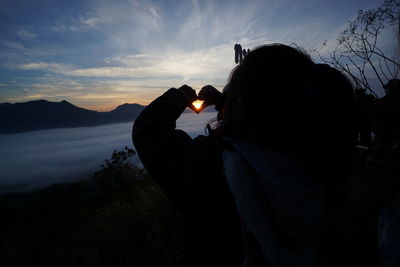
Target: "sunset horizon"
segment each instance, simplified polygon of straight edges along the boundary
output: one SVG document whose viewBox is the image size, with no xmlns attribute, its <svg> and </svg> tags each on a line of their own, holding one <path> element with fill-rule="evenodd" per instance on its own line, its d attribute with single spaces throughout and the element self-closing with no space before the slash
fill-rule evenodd
<svg viewBox="0 0 400 267">
<path fill-rule="evenodd" d="M 6 1 L 1 4 L 0 51 L 0 101 L 13 103 L 41 99 L 58 102 L 64 100 L 81 107 L 99 111 L 108 111 L 124 103 L 135 103 L 146 105 L 170 88 L 187 84 L 198 91 L 209 83 L 221 91 L 235 65 L 233 45 L 239 42 L 245 49 L 252 49 L 260 45 L 279 42 L 290 45 L 294 43 L 309 53 L 327 43 L 322 52 L 327 51 L 334 46 L 339 33 L 344 30 L 360 9 L 376 8 L 382 1 L 339 1 L 334 4 L 329 1 L 309 1 L 298 3 L 287 1 L 272 2 L 254 1 L 242 5 L 240 1 L 228 2 L 170 1 L 166 2 L 150 1 L 119 2 L 97 1 L 74 1 L 66 3 L 43 0 L 36 2 Z"/>
</svg>

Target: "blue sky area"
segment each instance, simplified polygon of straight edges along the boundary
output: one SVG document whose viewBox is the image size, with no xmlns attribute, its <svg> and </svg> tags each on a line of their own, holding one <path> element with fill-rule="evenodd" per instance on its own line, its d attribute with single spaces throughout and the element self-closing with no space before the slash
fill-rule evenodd
<svg viewBox="0 0 400 267">
<path fill-rule="evenodd" d="M 321 47 L 324 40 L 328 40 L 328 46 L 333 45 L 338 35 L 356 15 L 358 10 L 378 7 L 384 1 L 370 0 L 320 0 L 212 1 L 111 1 L 13 0 L 2 0 L 0 4 L 0 102 L 19 102 L 37 99 L 47 99 L 53 101 L 67 100 L 79 106 L 96 110 L 110 110 L 124 102 L 146 104 L 170 87 L 177 87 L 185 83 L 199 90 L 203 85 L 211 84 L 221 89 L 227 80 L 231 69 L 235 66 L 233 45 L 240 42 L 246 49 L 270 42 L 295 43 L 308 51 Z"/>
</svg>

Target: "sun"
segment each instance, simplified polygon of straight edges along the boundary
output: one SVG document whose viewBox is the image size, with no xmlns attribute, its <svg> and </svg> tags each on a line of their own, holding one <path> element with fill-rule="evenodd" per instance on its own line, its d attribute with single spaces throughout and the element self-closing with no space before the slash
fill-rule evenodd
<svg viewBox="0 0 400 267">
<path fill-rule="evenodd" d="M 197 100 L 192 103 L 192 105 L 196 108 L 194 109 L 199 110 L 201 109 L 204 102 L 203 100 Z"/>
</svg>

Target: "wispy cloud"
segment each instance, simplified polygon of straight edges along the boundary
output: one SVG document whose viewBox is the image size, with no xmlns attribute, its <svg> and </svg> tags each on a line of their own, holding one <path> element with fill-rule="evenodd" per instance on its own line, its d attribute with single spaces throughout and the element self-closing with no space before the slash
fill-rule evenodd
<svg viewBox="0 0 400 267">
<path fill-rule="evenodd" d="M 67 75 L 80 76 L 109 77 L 127 77 L 143 79 L 148 78 L 183 77 L 183 79 L 187 79 L 191 78 L 196 79 L 213 80 L 217 78 L 220 79 L 227 75 L 227 71 L 232 68 L 232 49 L 231 45 L 223 45 L 225 46 L 212 47 L 202 50 L 192 51 L 188 52 L 184 51 L 169 51 L 164 54 L 140 55 L 134 55 L 118 56 L 105 60 L 118 66 L 107 66 L 109 67 L 75 69 L 66 73 Z"/>
<path fill-rule="evenodd" d="M 19 65 L 19 69 L 30 70 L 39 70 L 57 73 L 69 76 L 90 77 L 111 77 L 139 79 L 162 78 L 160 79 L 175 77 L 185 80 L 191 79 L 196 80 L 202 79 L 205 80 L 226 80 L 229 70 L 234 66 L 232 52 L 233 50 L 232 45 L 222 45 L 194 51 L 158 51 L 153 54 L 145 54 L 121 55 L 104 59 L 105 64 L 109 66 L 88 68 L 74 68 L 68 65 L 57 63 L 33 62 Z"/>
<path fill-rule="evenodd" d="M 24 29 L 19 29 L 21 30 L 17 30 L 16 33 L 20 38 L 24 40 L 28 40 L 33 39 L 37 37 L 37 34 Z"/>
<path fill-rule="evenodd" d="M 0 45 L 2 48 L 0 52 L 0 55 L 8 54 L 12 53 L 30 57 L 43 56 L 48 55 L 53 53 L 55 52 L 42 50 L 40 49 L 36 49 L 28 47 L 22 43 L 14 41 L 4 40 L 0 43 Z"/>
<path fill-rule="evenodd" d="M 20 68 L 18 69 L 27 70 L 40 70 L 58 73 L 66 73 L 73 68 L 69 66 L 64 64 L 58 63 L 35 62 L 32 62 L 30 63 L 22 64 L 18 66 Z"/>
<path fill-rule="evenodd" d="M 102 25 L 109 22 L 111 18 L 102 18 L 91 16 L 87 16 L 85 17 L 79 17 L 77 18 L 71 17 L 68 22 L 60 22 L 58 21 L 54 22 L 54 25 L 50 26 L 50 29 L 56 32 L 71 31 L 87 31 L 95 29 L 99 29 Z"/>
</svg>

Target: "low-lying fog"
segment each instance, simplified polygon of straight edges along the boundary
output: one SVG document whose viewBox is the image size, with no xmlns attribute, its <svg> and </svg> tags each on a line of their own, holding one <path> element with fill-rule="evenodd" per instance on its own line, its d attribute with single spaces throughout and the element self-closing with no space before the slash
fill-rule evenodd
<svg viewBox="0 0 400 267">
<path fill-rule="evenodd" d="M 74 181 L 85 178 L 99 168 L 106 158 L 110 157 L 114 149 L 120 150 L 126 146 L 133 147 L 131 136 L 132 123 L 124 123 L 92 127 L 54 129 L 28 132 L 15 134 L 6 134 L 0 135 L 0 194 L 15 191 L 26 191 L 35 189 L 55 183 Z M 183 113 L 177 122 L 177 128 L 184 130 L 193 137 L 204 133 L 205 124 L 217 116 L 215 112 L 206 112 L 198 115 L 191 113 Z M 137 155 L 135 161 L 138 162 Z"/>
</svg>

